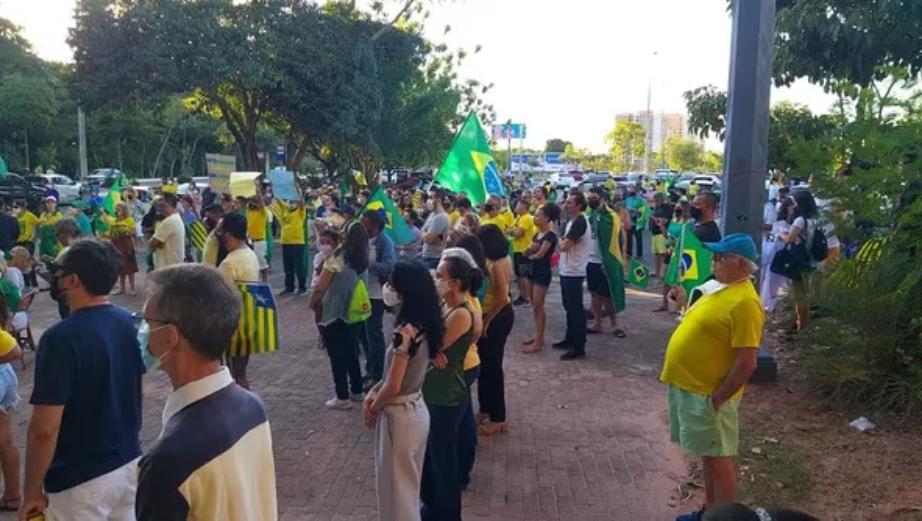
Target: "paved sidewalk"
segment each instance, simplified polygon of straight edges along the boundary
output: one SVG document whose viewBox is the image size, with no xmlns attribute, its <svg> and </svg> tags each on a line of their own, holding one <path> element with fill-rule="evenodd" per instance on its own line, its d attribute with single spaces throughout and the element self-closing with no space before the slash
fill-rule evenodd
<svg viewBox="0 0 922 521">
<path fill-rule="evenodd" d="M 515 327 L 506 347 L 506 391 L 511 432 L 481 439 L 472 484 L 463 497 L 464 519 L 505 521 L 530 520 L 672 520 L 677 479 L 686 472 L 680 452 L 669 443 L 665 419 L 665 390 L 656 380 L 666 339 L 674 326 L 671 316 L 651 313 L 659 298 L 651 294 L 629 292 L 628 309 L 621 319 L 629 337 L 617 340 L 610 334 L 589 336 L 588 358 L 573 362 L 558 361 L 559 352 L 550 349 L 533 356 L 520 353 L 519 343 L 534 330 L 530 307 L 517 307 Z M 322 403 L 333 394 L 328 358 L 317 346 L 317 332 L 303 296 L 279 298 L 283 347 L 277 354 L 252 357 L 249 379 L 268 407 L 276 454 L 280 516 L 282 520 L 369 521 L 377 519 L 373 472 L 373 435 L 362 426 L 360 410 L 328 412 Z M 163 372 L 145 377 L 145 408 L 143 440 L 147 447 L 160 432 L 160 414 L 170 386 Z M 563 336 L 564 316 L 556 284 L 548 296 L 548 344 Z M 34 303 L 33 320 L 36 336 L 58 316 L 47 293 L 42 293 Z M 33 353 L 26 354 L 27 372 L 16 363 L 24 403 L 31 393 Z M 24 404 L 14 415 L 16 445 L 22 448 L 30 407 Z M 140 310 L 142 297 L 118 296 L 113 300 L 133 310 Z M 278 289 L 281 275 L 277 269 L 272 278 Z"/>
</svg>

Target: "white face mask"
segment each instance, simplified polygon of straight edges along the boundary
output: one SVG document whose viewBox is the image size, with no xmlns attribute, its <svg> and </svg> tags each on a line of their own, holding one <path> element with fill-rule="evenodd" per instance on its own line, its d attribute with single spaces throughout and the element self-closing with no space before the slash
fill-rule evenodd
<svg viewBox="0 0 922 521">
<path fill-rule="evenodd" d="M 451 290 L 447 280 L 438 279 L 435 283 L 438 294 L 440 298 L 444 298 Z"/>
<path fill-rule="evenodd" d="M 318 246 L 318 250 L 322 253 L 326 255 L 332 252 L 333 247 L 329 244 L 321 244 Z"/>
<path fill-rule="evenodd" d="M 426 208 L 431 211 L 434 210 L 435 206 L 434 201 L 430 200 L 427 200 L 426 203 Z"/>
<path fill-rule="evenodd" d="M 397 307 L 402 303 L 402 299 L 399 293 L 387 282 L 382 288 L 382 296 L 384 304 L 388 307 Z"/>
</svg>

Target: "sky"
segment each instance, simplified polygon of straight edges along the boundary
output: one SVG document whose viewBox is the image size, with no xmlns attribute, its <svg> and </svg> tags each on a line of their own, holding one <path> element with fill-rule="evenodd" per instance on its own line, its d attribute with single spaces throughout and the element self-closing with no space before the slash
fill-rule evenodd
<svg viewBox="0 0 922 521">
<path fill-rule="evenodd" d="M 526 148 L 542 148 L 547 139 L 560 138 L 600 153 L 605 150 L 604 136 L 612 129 L 616 113 L 645 110 L 650 85 L 652 109 L 657 112 L 686 112 L 682 92 L 710 83 L 724 90 L 728 83 L 731 34 L 731 20 L 724 0 L 428 0 L 431 15 L 425 29 L 430 39 L 472 51 L 477 44 L 483 47 L 479 53 L 470 55 L 460 70 L 461 75 L 495 85 L 485 98 L 495 107 L 498 120 L 527 124 Z M 22 26 L 36 53 L 46 60 L 72 62 L 72 52 L 66 42 L 69 27 L 73 25 L 74 0 L 0 0 L 0 15 Z M 792 87 L 772 90 L 772 103 L 784 100 L 805 104 L 818 113 L 827 111 L 834 101 L 819 88 L 800 81 Z M 395 11 L 402 1 L 387 0 L 384 5 Z M 451 30 L 445 35 L 444 26 L 451 25 Z M 709 149 L 720 146 L 712 140 Z"/>
</svg>

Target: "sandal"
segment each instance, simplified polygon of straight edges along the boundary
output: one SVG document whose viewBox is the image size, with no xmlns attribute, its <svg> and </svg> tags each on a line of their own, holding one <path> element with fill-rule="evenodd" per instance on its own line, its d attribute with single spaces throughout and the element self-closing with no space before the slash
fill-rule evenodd
<svg viewBox="0 0 922 521">
<path fill-rule="evenodd" d="M 478 431 L 480 435 L 488 436 L 492 435 L 496 433 L 504 433 L 508 432 L 509 426 L 508 421 L 504 421 L 502 422 L 489 422 L 485 424 L 479 426 Z"/>
<path fill-rule="evenodd" d="M 653 310 L 654 313 L 661 312 L 666 312 L 669 310 L 667 306 L 661 306 Z"/>
<path fill-rule="evenodd" d="M 594 334 L 598 334 L 602 332 L 601 330 L 591 329 L 593 328 L 587 328 L 586 330 L 586 334 L 589 335 Z"/>
<path fill-rule="evenodd" d="M 529 346 L 523 346 L 521 350 L 523 354 L 534 354 L 539 352 L 543 350 L 543 344 L 537 346 L 533 344 Z"/>
<path fill-rule="evenodd" d="M 618 338 L 624 338 L 627 336 L 625 331 L 619 328 L 617 328 L 613 331 L 613 335 Z"/>
<path fill-rule="evenodd" d="M 15 512 L 19 510 L 22 502 L 20 497 L 13 498 L 4 498 L 0 499 L 0 511 Z"/>
</svg>

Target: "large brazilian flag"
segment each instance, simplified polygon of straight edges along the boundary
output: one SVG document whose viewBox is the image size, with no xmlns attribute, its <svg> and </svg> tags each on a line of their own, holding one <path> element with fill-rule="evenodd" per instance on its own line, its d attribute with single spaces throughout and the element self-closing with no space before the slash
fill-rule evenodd
<svg viewBox="0 0 922 521">
<path fill-rule="evenodd" d="M 456 192 L 465 192 L 473 204 L 480 204 L 486 201 L 488 195 L 504 196 L 505 192 L 499 174 L 498 168 L 494 159 L 486 136 L 475 113 L 471 111 L 455 138 L 434 180 L 438 184 Z"/>
</svg>

